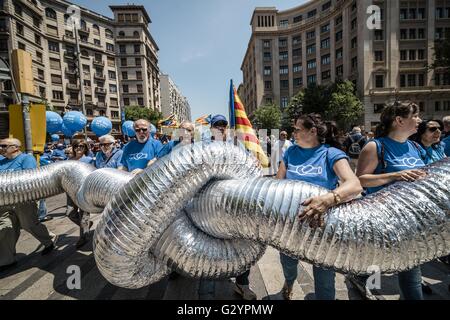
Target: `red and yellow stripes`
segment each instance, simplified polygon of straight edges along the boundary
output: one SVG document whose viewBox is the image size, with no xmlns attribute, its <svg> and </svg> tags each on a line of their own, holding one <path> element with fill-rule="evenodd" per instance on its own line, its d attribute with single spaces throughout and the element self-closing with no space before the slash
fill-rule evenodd
<svg viewBox="0 0 450 320">
<path fill-rule="evenodd" d="M 242 142 L 246 148 L 255 155 L 260 162 L 263 167 L 269 167 L 269 160 L 267 156 L 264 152 L 261 146 L 254 130 L 251 123 L 248 118 L 243 105 L 239 97 L 235 88 L 233 88 L 234 92 L 234 100 L 235 122 L 236 133 L 238 140 Z"/>
</svg>

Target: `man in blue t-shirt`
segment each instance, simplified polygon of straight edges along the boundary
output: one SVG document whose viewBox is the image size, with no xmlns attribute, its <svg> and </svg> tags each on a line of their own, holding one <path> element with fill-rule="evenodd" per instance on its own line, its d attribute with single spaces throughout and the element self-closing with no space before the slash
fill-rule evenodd
<svg viewBox="0 0 450 320">
<path fill-rule="evenodd" d="M 444 151 L 447 157 L 448 156 L 449 158 L 450 154 L 450 116 L 447 116 L 443 118 L 444 130 L 444 137 L 442 141 L 444 144 Z"/>
<path fill-rule="evenodd" d="M 15 265 L 16 244 L 20 234 L 20 227 L 31 234 L 44 245 L 42 256 L 50 253 L 54 248 L 54 243 L 56 240 L 56 235 L 52 234 L 48 230 L 38 219 L 38 210 L 35 202 L 28 202 L 13 206 L 1 207 L 0 210 L 0 272 L 5 270 Z M 0 173 L 17 171 L 36 168 L 36 161 L 32 155 L 22 153 L 20 150 L 21 143 L 18 139 L 9 138 L 0 140 L 0 154 L 4 157 L 0 159 Z"/>
<path fill-rule="evenodd" d="M 150 124 L 147 120 L 141 119 L 134 122 L 134 129 L 136 133 L 136 140 L 131 141 L 124 147 L 121 161 L 119 167 L 119 169 L 130 172 L 135 175 L 139 174 L 146 168 L 152 165 L 157 159 L 157 155 L 162 146 L 157 140 L 150 138 Z"/>
</svg>

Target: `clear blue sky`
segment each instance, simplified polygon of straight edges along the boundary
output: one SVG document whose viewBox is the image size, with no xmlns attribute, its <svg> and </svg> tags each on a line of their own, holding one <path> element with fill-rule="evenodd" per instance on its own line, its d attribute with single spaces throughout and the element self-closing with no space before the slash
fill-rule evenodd
<svg viewBox="0 0 450 320">
<path fill-rule="evenodd" d="M 275 6 L 279 11 L 291 8 L 306 2 L 305 0 L 150 0 L 143 1 L 110 0 L 73 0 L 72 2 L 112 18 L 112 13 L 108 6 L 128 3 L 141 4 L 145 6 L 152 20 L 149 30 L 160 48 L 159 55 L 159 66 L 162 72 L 169 74 L 173 80 L 188 99 L 191 106 L 193 120 L 204 114 L 221 113 L 228 115 L 228 102 L 229 80 L 233 78 L 236 88 L 242 81 L 242 73 L 240 68 L 251 33 L 250 21 L 254 8 L 258 6 Z"/>
</svg>

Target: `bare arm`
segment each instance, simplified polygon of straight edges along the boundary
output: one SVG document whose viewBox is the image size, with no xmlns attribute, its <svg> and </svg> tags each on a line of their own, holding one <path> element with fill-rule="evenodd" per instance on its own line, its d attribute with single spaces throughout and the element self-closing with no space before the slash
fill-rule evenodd
<svg viewBox="0 0 450 320">
<path fill-rule="evenodd" d="M 286 167 L 283 160 L 282 162 L 281 160 L 280 164 L 276 177 L 276 179 L 285 179 L 286 177 Z"/>
</svg>

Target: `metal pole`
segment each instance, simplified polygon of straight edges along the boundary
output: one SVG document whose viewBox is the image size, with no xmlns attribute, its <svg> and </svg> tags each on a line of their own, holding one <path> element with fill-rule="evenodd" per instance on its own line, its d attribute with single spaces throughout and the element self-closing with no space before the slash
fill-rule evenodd
<svg viewBox="0 0 450 320">
<path fill-rule="evenodd" d="M 22 95 L 22 101 L 23 123 L 24 131 L 25 145 L 25 149 L 26 153 L 31 154 L 33 154 L 32 144 L 31 129 L 31 123 L 29 111 L 29 99 L 28 95 L 24 94 L 20 94 Z"/>
<path fill-rule="evenodd" d="M 76 44 L 76 54 L 78 65 L 78 77 L 80 85 L 81 95 L 81 99 L 82 111 L 85 116 L 86 116 L 85 102 L 85 98 L 84 85 L 82 77 L 82 69 L 81 56 L 79 44 L 78 33 L 77 25 L 74 22 L 74 33 Z M 85 140 L 87 141 L 87 128 L 85 127 L 83 131 L 84 131 Z"/>
</svg>

